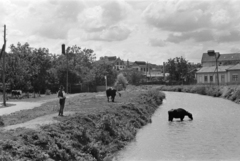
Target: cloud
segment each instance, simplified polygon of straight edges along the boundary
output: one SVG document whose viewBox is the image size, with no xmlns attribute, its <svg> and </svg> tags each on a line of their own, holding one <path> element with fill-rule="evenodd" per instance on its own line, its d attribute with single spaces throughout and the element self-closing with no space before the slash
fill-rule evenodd
<svg viewBox="0 0 240 161">
<path fill-rule="evenodd" d="M 240 5 L 240 1 L 235 0 L 207 1 L 206 0 L 196 1 L 177 0 L 175 1 L 159 1 L 151 4 L 144 10 L 143 15 L 144 20 L 150 25 L 163 30 L 177 32 L 190 32 L 195 31 L 201 29 L 215 29 L 219 30 L 223 29 L 227 29 L 238 26 L 240 21 L 239 10 Z"/>
<path fill-rule="evenodd" d="M 90 32 L 96 32 L 101 31 L 107 27 L 105 23 L 103 23 L 102 18 L 103 11 L 102 7 L 98 6 L 96 6 L 94 7 L 85 9 L 81 15 L 79 15 L 78 20 L 79 24 L 82 26 L 85 31 Z"/>
<path fill-rule="evenodd" d="M 233 49 L 232 47 L 230 51 L 234 53 L 240 53 L 240 49 L 235 47 Z"/>
<path fill-rule="evenodd" d="M 173 34 L 169 34 L 169 35 L 166 41 L 172 42 L 174 43 L 178 43 L 188 40 L 194 40 L 195 42 L 199 42 L 214 41 L 214 34 L 212 30 L 202 30 L 198 31 L 186 32 L 180 34 L 180 35 Z"/>
<path fill-rule="evenodd" d="M 164 40 L 155 38 L 150 38 L 149 40 L 149 44 L 152 46 L 157 47 L 161 47 L 166 46 L 166 42 Z"/>
<path fill-rule="evenodd" d="M 218 37 L 218 42 L 222 42 L 220 43 L 227 42 L 235 42 L 240 41 L 240 31 L 238 30 L 231 30 L 233 31 L 229 31 L 226 35 L 222 35 Z"/>
<path fill-rule="evenodd" d="M 4 23 L 5 25 L 5 20 L 7 12 L 5 6 L 4 8 L 4 4 L 1 0 L 0 3 L 0 25 L 1 27 Z"/>
<path fill-rule="evenodd" d="M 120 21 L 121 20 L 127 15 L 127 11 L 126 4 L 120 1 L 109 1 L 109 2 L 105 4 L 102 6 L 103 10 L 103 15 L 102 13 L 103 20 L 106 24 L 110 24 L 111 25 L 115 23 Z"/>
<path fill-rule="evenodd" d="M 160 2 L 150 4 L 145 10 L 143 13 L 143 16 L 147 23 L 153 26 L 164 30 L 171 31 L 176 31 L 180 32 L 187 31 L 192 31 L 201 28 L 210 26 L 211 18 L 211 14 L 201 9 L 202 6 L 199 5 L 199 1 L 190 1 L 192 2 L 186 1 L 158 1 Z M 198 6 L 199 8 L 195 8 Z"/>
<path fill-rule="evenodd" d="M 52 39 L 63 39 L 67 38 L 68 32 L 72 27 L 77 26 L 77 18 L 79 13 L 82 12 L 85 6 L 83 2 L 81 1 L 74 0 L 68 1 L 62 1 L 50 0 L 37 5 L 33 5 L 29 7 L 29 12 L 33 15 L 37 17 L 35 17 L 38 21 L 38 26 L 35 30 L 34 32 L 40 35 L 40 36 Z"/>
<path fill-rule="evenodd" d="M 112 26 L 100 32 L 96 33 L 90 33 L 88 34 L 86 39 L 89 40 L 108 41 L 110 42 L 113 41 L 121 41 L 127 39 L 131 32 L 131 31 L 128 27 L 121 25 L 117 25 L 119 26 Z"/>
<path fill-rule="evenodd" d="M 92 7 L 90 8 L 86 8 L 83 12 L 83 13 L 79 15 L 78 20 L 79 23 L 84 30 L 88 32 L 97 32 L 102 31 L 107 28 L 113 25 L 116 25 L 127 17 L 127 14 L 129 10 L 129 8 L 128 4 L 123 1 L 120 1 L 114 0 L 112 1 L 107 1 L 101 5 Z"/>
</svg>

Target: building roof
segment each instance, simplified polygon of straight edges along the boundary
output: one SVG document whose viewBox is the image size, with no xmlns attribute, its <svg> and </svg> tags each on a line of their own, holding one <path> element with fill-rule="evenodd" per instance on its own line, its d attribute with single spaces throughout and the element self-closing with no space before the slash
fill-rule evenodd
<svg viewBox="0 0 240 161">
<path fill-rule="evenodd" d="M 218 60 L 219 61 L 232 61 L 232 60 L 236 61 L 240 61 L 240 53 L 232 53 L 228 54 L 220 54 L 220 56 Z M 216 60 L 214 56 L 210 56 L 206 53 L 203 53 L 202 59 L 202 63 L 205 62 L 213 62 L 213 61 L 215 62 Z"/>
<path fill-rule="evenodd" d="M 108 59 L 108 61 L 114 61 L 118 58 L 115 56 L 111 56 L 107 57 Z"/>
<path fill-rule="evenodd" d="M 195 73 L 211 73 L 216 72 L 216 67 L 214 66 L 210 66 L 212 67 L 203 67 L 199 70 Z M 230 66 L 218 66 L 218 72 L 226 72 L 226 70 L 234 66 L 232 65 Z"/>
<path fill-rule="evenodd" d="M 134 63 L 138 65 L 146 65 L 146 62 L 144 61 L 135 61 Z"/>
<path fill-rule="evenodd" d="M 237 64 L 227 69 L 228 70 L 240 70 L 240 64 Z"/>
</svg>

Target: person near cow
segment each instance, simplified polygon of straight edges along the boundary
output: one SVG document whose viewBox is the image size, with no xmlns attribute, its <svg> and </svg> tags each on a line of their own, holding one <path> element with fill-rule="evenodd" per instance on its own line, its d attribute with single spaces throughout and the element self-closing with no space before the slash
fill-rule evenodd
<svg viewBox="0 0 240 161">
<path fill-rule="evenodd" d="M 63 116 L 63 110 L 65 105 L 66 95 L 64 91 L 64 87 L 61 85 L 58 92 L 59 104 L 60 102 L 59 116 Z"/>
</svg>

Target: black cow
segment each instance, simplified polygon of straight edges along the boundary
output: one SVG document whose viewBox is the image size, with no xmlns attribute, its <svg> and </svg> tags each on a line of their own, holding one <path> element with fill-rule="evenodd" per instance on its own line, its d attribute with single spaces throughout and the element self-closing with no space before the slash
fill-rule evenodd
<svg viewBox="0 0 240 161">
<path fill-rule="evenodd" d="M 180 118 L 181 121 L 183 121 L 184 117 L 187 116 L 191 119 L 189 120 L 193 120 L 193 118 L 192 114 L 184 109 L 180 108 L 176 109 L 172 109 L 168 111 L 169 119 L 169 121 L 173 121 L 173 118 Z"/>
<path fill-rule="evenodd" d="M 17 97 L 20 98 L 18 97 L 22 95 L 22 91 L 20 90 L 12 90 L 12 97 L 16 97 L 15 98 Z"/>
<path fill-rule="evenodd" d="M 116 95 L 117 90 L 116 89 L 108 88 L 106 91 L 106 93 L 108 101 L 109 103 L 109 97 L 111 97 L 113 103 Z M 121 96 L 121 94 L 119 93 L 120 98 Z"/>
</svg>

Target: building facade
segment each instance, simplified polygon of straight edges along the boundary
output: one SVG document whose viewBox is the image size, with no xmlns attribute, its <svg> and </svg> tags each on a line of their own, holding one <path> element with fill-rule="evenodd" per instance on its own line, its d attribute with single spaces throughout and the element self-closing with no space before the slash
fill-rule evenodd
<svg viewBox="0 0 240 161">
<path fill-rule="evenodd" d="M 240 64 L 238 64 L 234 65 L 220 66 L 218 68 L 218 78 L 216 68 L 215 66 L 207 67 L 203 67 L 198 71 L 196 73 L 197 79 L 197 83 L 200 84 L 217 84 L 218 82 L 217 77 L 219 80 L 219 84 L 239 84 L 240 82 Z"/>
</svg>

